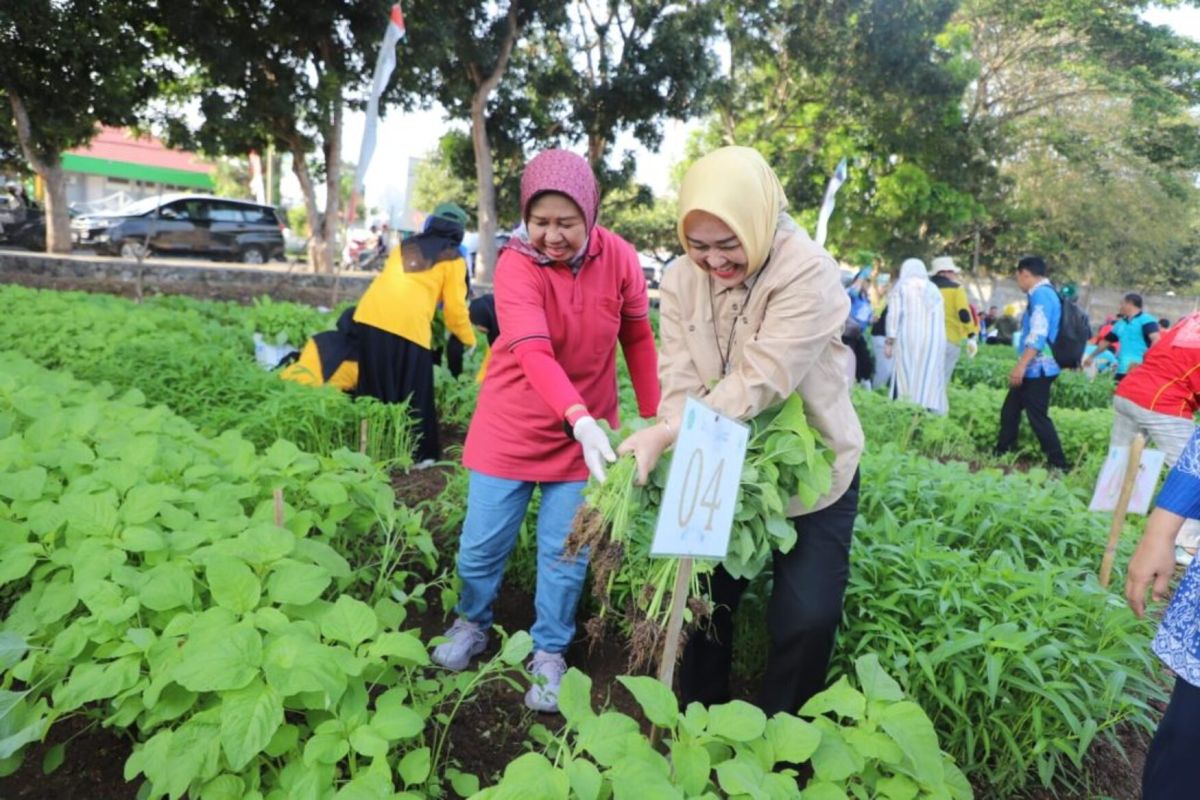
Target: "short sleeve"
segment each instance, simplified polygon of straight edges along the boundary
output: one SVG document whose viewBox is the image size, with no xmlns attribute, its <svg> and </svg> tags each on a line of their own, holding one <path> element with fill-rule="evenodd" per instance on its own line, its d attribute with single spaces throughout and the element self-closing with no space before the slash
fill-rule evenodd
<svg viewBox="0 0 1200 800">
<path fill-rule="evenodd" d="M 1181 516 L 1193 519 L 1200 519 L 1200 429 L 1192 435 L 1175 465 L 1170 472 L 1157 501 L 1157 506 Z"/>
</svg>

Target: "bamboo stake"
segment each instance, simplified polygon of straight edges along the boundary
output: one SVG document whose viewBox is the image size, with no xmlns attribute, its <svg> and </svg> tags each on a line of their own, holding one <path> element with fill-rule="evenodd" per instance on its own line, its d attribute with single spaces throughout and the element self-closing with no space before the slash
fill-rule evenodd
<svg viewBox="0 0 1200 800">
<path fill-rule="evenodd" d="M 281 487 L 274 490 L 274 522 L 277 527 L 283 527 L 283 516 L 284 512 L 283 493 Z"/>
<path fill-rule="evenodd" d="M 666 634 L 666 640 L 662 657 L 659 667 L 658 677 L 669 689 L 673 687 L 673 683 L 684 610 L 687 600 L 694 560 L 686 557 L 681 559 L 672 592 L 671 609 Z"/>
<path fill-rule="evenodd" d="M 360 423 L 359 453 L 366 454 L 368 447 L 368 419 L 364 417 Z"/>
<path fill-rule="evenodd" d="M 1109 537 L 1103 557 L 1099 578 L 1101 586 L 1107 588 L 1109 584 L 1117 547 L 1124 525 L 1129 505 L 1140 466 L 1141 457 L 1145 444 L 1145 437 L 1140 433 L 1135 436 L 1129 450 L 1129 458 L 1126 468 L 1123 483 L 1115 509 Z"/>
</svg>

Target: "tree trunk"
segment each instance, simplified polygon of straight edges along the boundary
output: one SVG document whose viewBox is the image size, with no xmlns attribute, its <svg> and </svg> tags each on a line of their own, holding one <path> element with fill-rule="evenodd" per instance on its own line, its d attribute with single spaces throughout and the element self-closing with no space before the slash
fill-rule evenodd
<svg viewBox="0 0 1200 800">
<path fill-rule="evenodd" d="M 326 202 L 323 237 L 327 260 L 330 270 L 338 263 L 338 239 L 340 216 L 340 199 L 341 145 L 343 118 L 343 108 L 340 90 L 334 102 L 332 124 L 325 137 L 324 152 L 326 171 Z"/>
<path fill-rule="evenodd" d="M 72 246 L 65 182 L 59 154 L 55 153 L 45 158 L 39 156 L 33 141 L 32 127 L 23 101 L 15 91 L 8 87 L 8 93 L 21 148 L 26 159 L 43 182 L 46 190 L 45 202 L 46 226 L 46 253 L 70 253 Z"/>
<path fill-rule="evenodd" d="M 327 261 L 328 253 L 323 241 L 323 225 L 317 206 L 312 178 L 306 160 L 306 154 L 302 145 L 298 141 L 292 144 L 293 169 L 301 188 L 305 203 L 309 234 L 309 238 L 307 246 L 309 262 L 314 272 L 330 272 L 331 263 Z"/>
<path fill-rule="evenodd" d="M 478 65 L 470 65 L 469 72 L 476 86 L 471 105 L 471 130 L 478 185 L 478 245 L 475 279 L 480 282 L 490 284 L 493 279 L 497 251 L 495 240 L 497 220 L 494 168 L 490 144 L 486 128 L 486 106 L 489 98 L 503 77 L 511 51 L 519 34 L 518 15 L 520 0 L 511 0 L 506 19 L 507 27 L 505 37 L 494 69 L 484 79 Z"/>
<path fill-rule="evenodd" d="M 497 253 L 495 238 L 497 227 L 493 160 L 486 128 L 485 108 L 487 100 L 485 92 L 481 89 L 476 91 L 472 101 L 471 120 L 472 138 L 476 167 L 478 190 L 478 237 L 475 280 L 488 284 L 492 283 Z"/>
</svg>

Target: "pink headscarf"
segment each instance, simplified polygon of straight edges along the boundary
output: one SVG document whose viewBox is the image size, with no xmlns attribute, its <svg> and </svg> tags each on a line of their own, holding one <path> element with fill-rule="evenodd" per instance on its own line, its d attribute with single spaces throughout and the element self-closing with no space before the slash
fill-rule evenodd
<svg viewBox="0 0 1200 800">
<path fill-rule="evenodd" d="M 560 193 L 573 201 L 583 215 L 588 236 L 582 249 L 567 262 L 575 271 L 580 267 L 587 252 L 591 232 L 596 222 L 599 204 L 599 189 L 590 166 L 585 159 L 571 152 L 559 149 L 550 149 L 540 153 L 529 162 L 522 174 L 521 191 L 522 223 L 507 246 L 528 257 L 537 264 L 545 266 L 555 263 L 535 248 L 529 238 L 526 224 L 531 204 L 536 197 L 547 192 Z"/>
<path fill-rule="evenodd" d="M 560 193 L 571 199 L 579 208 L 584 216 L 585 226 L 589 233 L 595 224 L 600 200 L 598 185 L 588 162 L 580 156 L 562 149 L 549 149 L 540 153 L 529 162 L 523 172 L 521 182 L 521 205 L 523 222 L 527 219 L 531 203 L 537 195 L 550 191 Z"/>
</svg>

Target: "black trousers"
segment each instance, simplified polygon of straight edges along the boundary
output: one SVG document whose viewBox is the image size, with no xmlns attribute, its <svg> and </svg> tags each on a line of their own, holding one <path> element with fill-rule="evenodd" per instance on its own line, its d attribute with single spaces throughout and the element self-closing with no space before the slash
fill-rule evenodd
<svg viewBox="0 0 1200 800">
<path fill-rule="evenodd" d="M 792 519 L 799 536 L 795 547 L 788 554 L 774 553 L 773 582 L 767 617 L 770 644 L 765 675 L 756 702 L 768 716 L 780 711 L 793 713 L 825 687 L 828 667 L 843 609 L 843 599 L 849 575 L 849 555 L 858 503 L 859 476 L 857 472 L 848 490 L 832 505 L 823 510 Z M 733 617 L 748 581 L 732 577 L 720 566 L 710 578 L 714 608 L 708 628 L 696 631 L 687 641 L 680 671 L 680 694 L 684 706 L 694 701 L 709 705 L 729 701 L 733 646 Z"/>
<path fill-rule="evenodd" d="M 396 403 L 408 401 L 410 413 L 417 421 L 418 438 L 413 455 L 415 461 L 441 458 L 434 388 L 433 363 L 433 352 L 404 338 L 372 326 L 360 325 L 360 354 L 358 395 L 373 397 L 385 403 Z"/>
<path fill-rule="evenodd" d="M 1069 469 L 1055 428 L 1049 417 L 1050 395 L 1054 377 L 1025 378 L 1019 387 L 1010 387 L 1001 410 L 999 435 L 995 451 L 998 456 L 1014 450 L 1018 440 L 1021 412 L 1024 411 L 1046 457 L 1050 466 L 1064 470 Z"/>
<path fill-rule="evenodd" d="M 1196 777 L 1196 760 L 1200 747 L 1200 689 L 1178 677 L 1166 711 L 1157 729 L 1147 755 L 1142 778 L 1143 800 L 1178 800 L 1197 796 Z"/>
</svg>

